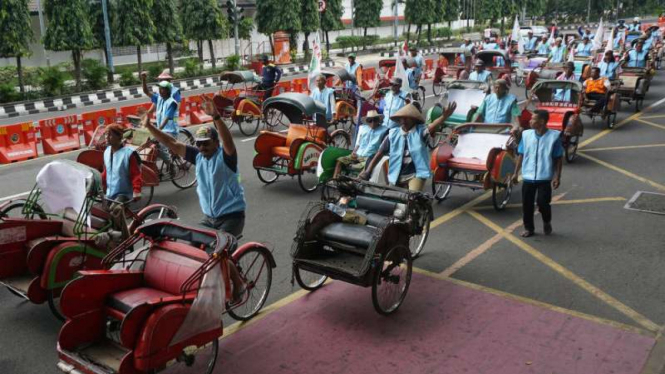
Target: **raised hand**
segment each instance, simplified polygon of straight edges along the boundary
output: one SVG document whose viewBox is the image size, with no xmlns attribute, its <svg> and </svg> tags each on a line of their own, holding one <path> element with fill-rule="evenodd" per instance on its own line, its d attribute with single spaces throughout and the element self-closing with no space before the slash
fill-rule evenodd
<svg viewBox="0 0 665 374">
<path fill-rule="evenodd" d="M 202 107 L 205 113 L 213 117 L 219 115 L 218 111 L 212 99 L 206 95 L 202 95 L 203 103 Z"/>
</svg>

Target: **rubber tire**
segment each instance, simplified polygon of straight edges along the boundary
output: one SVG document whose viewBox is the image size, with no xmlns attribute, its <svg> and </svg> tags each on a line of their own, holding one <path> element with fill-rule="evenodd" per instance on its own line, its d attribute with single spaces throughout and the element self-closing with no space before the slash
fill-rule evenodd
<svg viewBox="0 0 665 374">
<path fill-rule="evenodd" d="M 64 322 L 65 318 L 62 314 L 59 308 L 56 304 L 57 303 L 59 304 L 55 299 L 54 295 L 52 290 L 47 290 L 47 300 L 49 308 L 50 309 L 52 314 L 59 320 Z"/>
<path fill-rule="evenodd" d="M 615 126 L 616 117 L 616 113 L 609 113 L 606 118 L 606 127 L 609 129 L 613 129 Z"/>
<path fill-rule="evenodd" d="M 418 89 L 419 96 L 419 100 L 418 101 L 423 109 L 423 111 L 424 111 L 426 100 L 426 92 L 424 87 L 423 86 L 419 86 Z"/>
<path fill-rule="evenodd" d="M 128 208 L 134 212 L 137 212 L 151 204 L 154 194 L 154 186 L 150 186 L 148 187 L 143 187 L 141 193 L 142 197 L 139 201 L 130 203 Z"/>
<path fill-rule="evenodd" d="M 244 118 L 240 118 L 239 123 L 238 121 L 238 126 L 241 133 L 246 136 L 252 136 L 257 133 L 258 130 L 260 125 L 260 119 L 257 118 L 256 120 L 252 119 L 250 122 L 244 121 Z M 254 124 L 250 126 L 248 126 L 242 124 Z"/>
<path fill-rule="evenodd" d="M 397 248 L 401 248 L 403 252 L 402 256 L 407 258 L 407 277 L 406 286 L 403 292 L 400 296 L 401 301 L 391 310 L 383 310 L 379 303 L 377 293 L 382 270 L 381 272 L 377 266 L 374 271 L 372 285 L 372 302 L 375 309 L 379 314 L 385 315 L 389 315 L 395 312 L 403 302 L 408 292 L 412 274 L 413 261 L 410 255 L 409 249 L 403 246 L 395 247 Z M 387 254 L 382 254 L 380 260 L 380 268 L 383 268 L 382 264 L 386 255 Z M 387 253 L 394 249 L 392 248 Z"/>
<path fill-rule="evenodd" d="M 180 179 L 185 177 L 175 178 L 170 181 L 178 188 L 184 190 L 192 187 L 197 183 L 195 165 L 189 163 L 182 158 L 178 157 L 178 161 L 173 161 L 177 167 L 178 165 L 183 166 L 189 165 L 188 174 L 193 173 L 195 177 L 188 183 L 180 183 Z M 180 171 L 176 170 L 176 177 Z"/>
<path fill-rule="evenodd" d="M 428 236 L 429 238 L 430 229 L 432 218 L 433 213 L 431 205 L 428 205 L 427 211 L 425 212 L 426 218 L 425 224 L 423 228 L 424 233 L 424 237 L 421 239 L 421 243 L 419 247 L 414 250 L 410 248 L 411 254 L 411 259 L 415 259 L 419 257 L 427 242 Z"/>
<path fill-rule="evenodd" d="M 194 137 L 189 130 L 180 127 L 178 137 L 178 141 L 182 142 L 189 145 L 193 146 L 195 145 L 195 141 Z M 181 139 L 181 135 L 182 136 L 187 139 Z"/>
<path fill-rule="evenodd" d="M 437 84 L 433 84 L 432 88 L 434 96 L 437 97 L 438 97 L 443 93 L 444 87 L 441 83 Z"/>
<path fill-rule="evenodd" d="M 347 149 L 351 149 L 351 141 L 350 136 L 348 132 L 342 129 L 338 130 L 334 130 L 330 136 L 330 141 L 329 145 L 338 148 Z M 339 144 L 346 144 L 344 146 Z"/>
<path fill-rule="evenodd" d="M 0 213 L 0 218 L 6 217 L 7 212 L 19 208 L 23 209 L 26 204 L 26 199 L 21 199 L 13 202 L 6 206 Z M 49 218 L 45 213 L 43 209 L 39 204 L 35 204 L 34 211 L 39 218 L 45 220 Z M 29 218 L 34 218 L 32 217 L 26 217 Z"/>
<path fill-rule="evenodd" d="M 274 183 L 279 177 L 279 173 L 278 175 L 275 171 L 274 174 L 274 179 L 267 179 L 262 176 L 262 172 L 268 173 L 270 172 L 265 170 L 259 169 L 257 169 L 257 175 L 260 181 L 267 185 Z"/>
<path fill-rule="evenodd" d="M 307 187 L 303 181 L 303 177 L 304 173 L 303 170 L 299 170 L 298 177 L 297 175 L 299 185 L 304 192 L 310 193 L 316 191 L 316 190 L 319 186 L 318 179 L 317 180 L 317 184 L 312 188 L 307 188 Z M 316 168 L 311 168 L 314 169 Z"/>
<path fill-rule="evenodd" d="M 267 249 L 260 247 L 255 247 L 247 251 L 238 259 L 237 263 L 239 263 L 242 258 L 247 255 L 254 252 L 259 252 L 263 258 L 265 262 L 265 267 L 264 271 L 268 271 L 268 278 L 266 286 L 266 291 L 265 295 L 255 309 L 252 314 L 244 316 L 239 315 L 235 312 L 233 308 L 228 308 L 227 311 L 230 316 L 234 319 L 240 321 L 246 321 L 254 317 L 261 309 L 267 300 L 269 295 L 270 290 L 272 281 L 272 269 L 271 264 L 269 260 L 270 253 Z"/>
<path fill-rule="evenodd" d="M 319 280 L 312 285 L 309 285 L 304 282 L 300 274 L 301 269 L 297 266 L 294 266 L 294 273 L 296 281 L 300 287 L 308 291 L 314 291 L 322 287 L 325 282 L 327 281 L 328 277 L 329 276 L 321 275 Z"/>
<path fill-rule="evenodd" d="M 507 197 L 503 200 L 499 202 L 499 186 L 496 182 L 492 184 L 492 202 L 494 207 L 496 211 L 500 211 L 504 210 L 506 206 L 509 202 L 512 194 L 512 183 L 509 182 L 508 186 L 502 190 L 507 190 Z"/>
<path fill-rule="evenodd" d="M 150 209 L 146 212 L 143 215 L 140 219 L 135 220 L 130 224 L 128 228 L 130 235 L 133 235 L 137 228 L 145 223 L 150 221 L 151 219 L 146 220 L 152 213 L 158 210 L 165 209 L 165 213 L 162 217 L 156 218 L 158 219 L 163 218 L 178 219 L 178 215 L 176 211 L 170 207 L 167 206 L 166 208 L 159 206 L 157 206 L 152 209 Z"/>
<path fill-rule="evenodd" d="M 575 136 L 570 136 L 567 141 L 567 145 L 565 148 L 565 154 L 566 162 L 569 163 L 573 163 L 577 158 L 577 152 L 579 144 L 579 136 L 577 135 Z M 570 150 L 571 146 L 570 144 L 571 144 L 572 139 L 575 139 L 574 144 L 572 151 Z"/>
</svg>

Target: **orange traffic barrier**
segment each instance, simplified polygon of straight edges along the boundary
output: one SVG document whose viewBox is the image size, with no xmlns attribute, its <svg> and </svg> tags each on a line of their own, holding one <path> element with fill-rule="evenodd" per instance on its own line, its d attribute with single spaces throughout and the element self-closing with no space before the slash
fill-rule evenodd
<svg viewBox="0 0 665 374">
<path fill-rule="evenodd" d="M 309 94 L 308 79 L 306 78 L 296 78 L 298 79 L 293 79 L 291 82 L 293 91 L 296 92 L 302 93 Z"/>
<path fill-rule="evenodd" d="M 190 122 L 192 125 L 199 124 L 207 123 L 212 121 L 212 117 L 206 114 L 203 110 L 202 106 L 203 100 L 202 95 L 188 97 L 188 101 L 190 110 Z M 206 96 L 212 96 L 212 94 Z"/>
<path fill-rule="evenodd" d="M 276 96 L 284 92 L 288 92 L 292 90 L 292 88 L 291 81 L 283 81 L 277 83 L 273 91 L 273 96 Z"/>
<path fill-rule="evenodd" d="M 95 131 L 98 127 L 103 127 L 115 123 L 120 119 L 115 108 L 96 111 L 83 113 L 81 116 L 81 122 L 85 145 L 89 145 Z"/>
<path fill-rule="evenodd" d="M 78 128 L 78 119 L 76 115 L 65 116 L 47 119 L 39 121 L 39 127 L 44 154 L 56 154 L 80 148 L 80 138 Z"/>
<path fill-rule="evenodd" d="M 186 109 L 188 109 L 187 100 L 185 97 L 182 97 L 180 102 L 178 106 L 178 125 L 182 127 L 186 127 L 191 125 L 189 117 L 189 113 L 191 113 Z"/>
<path fill-rule="evenodd" d="M 17 124 L 4 126 L 0 126 L 0 163 L 5 164 L 34 158 L 38 156 L 36 142 L 35 132 L 31 122 L 27 122 Z"/>
<path fill-rule="evenodd" d="M 376 69 L 372 67 L 373 68 L 367 68 L 363 70 L 362 75 L 363 76 L 361 89 L 364 90 L 369 90 L 373 89 L 376 83 L 376 78 L 377 76 Z"/>
<path fill-rule="evenodd" d="M 149 102 L 145 103 L 121 107 L 119 111 L 120 117 L 122 122 L 124 123 L 128 122 L 127 118 L 128 116 L 141 117 L 144 113 L 148 111 L 153 103 Z"/>
<path fill-rule="evenodd" d="M 434 66 L 434 60 L 432 59 L 425 60 L 424 78 L 427 79 L 431 79 L 433 76 L 435 71 Z"/>
</svg>

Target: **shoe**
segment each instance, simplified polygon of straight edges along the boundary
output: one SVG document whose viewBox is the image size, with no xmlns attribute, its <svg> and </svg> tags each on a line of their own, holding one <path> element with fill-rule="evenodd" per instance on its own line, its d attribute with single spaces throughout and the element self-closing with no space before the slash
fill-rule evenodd
<svg viewBox="0 0 665 374">
<path fill-rule="evenodd" d="M 534 231 L 526 230 L 523 233 L 522 231 L 521 237 L 525 238 L 530 237 L 534 235 Z"/>
<path fill-rule="evenodd" d="M 551 223 L 545 223 L 544 226 L 544 231 L 545 235 L 550 235 L 552 233 L 553 229 Z"/>
</svg>

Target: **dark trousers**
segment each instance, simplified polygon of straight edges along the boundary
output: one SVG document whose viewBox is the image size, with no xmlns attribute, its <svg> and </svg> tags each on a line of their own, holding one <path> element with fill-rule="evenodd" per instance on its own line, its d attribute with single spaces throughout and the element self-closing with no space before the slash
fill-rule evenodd
<svg viewBox="0 0 665 374">
<path fill-rule="evenodd" d="M 275 87 L 275 83 L 271 84 L 262 82 L 256 87 L 260 90 L 265 90 L 264 99 L 265 101 L 273 95 L 273 91 Z"/>
<path fill-rule="evenodd" d="M 532 232 L 535 230 L 534 225 L 534 204 L 537 204 L 544 223 L 551 223 L 551 204 L 552 190 L 551 181 L 547 181 L 529 182 L 525 181 L 522 185 L 523 222 L 525 229 Z"/>
<path fill-rule="evenodd" d="M 606 101 L 606 94 L 602 93 L 587 93 L 586 95 L 588 99 L 597 101 L 592 109 L 593 112 L 601 112 L 601 110 L 605 107 Z"/>
</svg>

